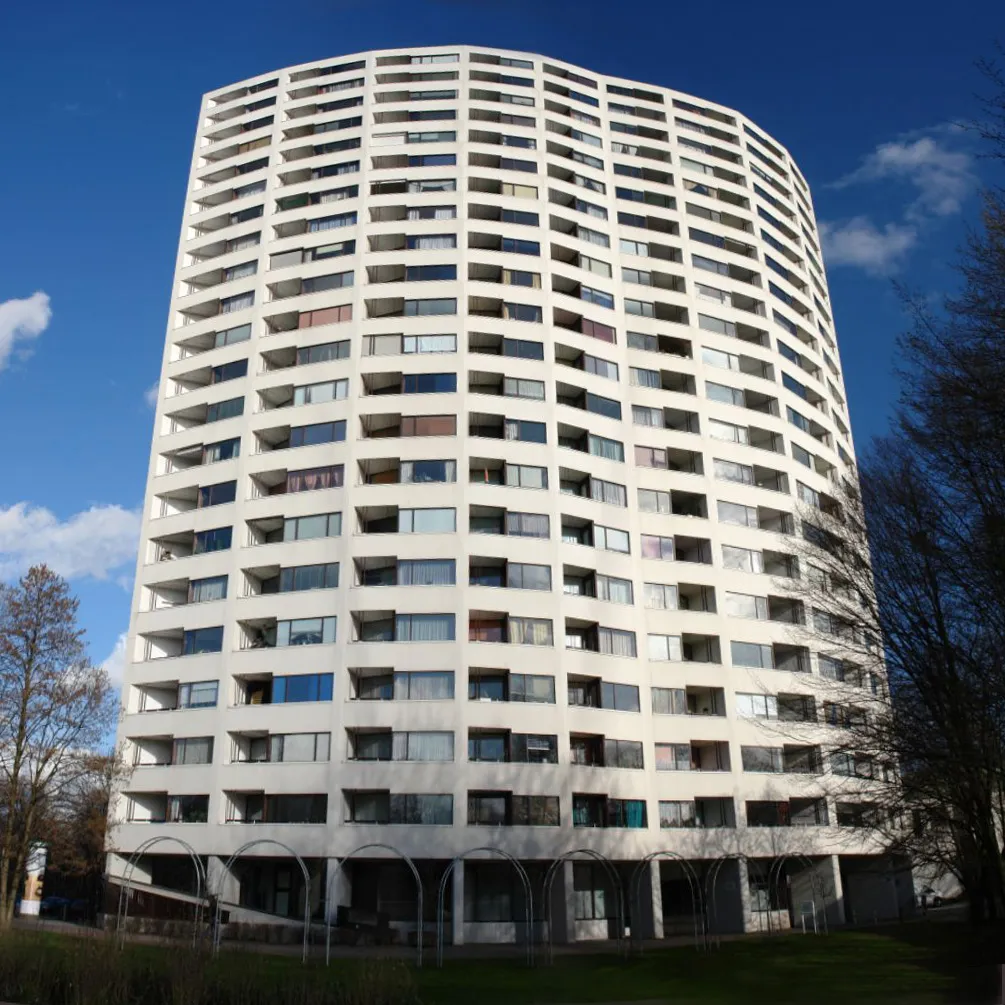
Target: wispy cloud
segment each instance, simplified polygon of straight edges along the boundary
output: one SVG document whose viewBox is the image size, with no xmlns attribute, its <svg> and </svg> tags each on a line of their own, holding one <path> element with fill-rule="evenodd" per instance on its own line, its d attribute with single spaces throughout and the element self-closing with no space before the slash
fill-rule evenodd
<svg viewBox="0 0 1005 1005">
<path fill-rule="evenodd" d="M 915 226 L 887 223 L 881 230 L 865 216 L 858 216 L 838 223 L 821 222 L 819 228 L 827 263 L 832 266 L 857 266 L 873 274 L 882 275 L 894 271 L 917 242 L 918 230 Z"/>
<path fill-rule="evenodd" d="M 118 637 L 111 653 L 102 661 L 101 666 L 107 671 L 112 687 L 116 690 L 120 688 L 123 680 L 127 658 L 127 650 L 128 634 L 124 631 Z"/>
<path fill-rule="evenodd" d="M 29 341 L 39 336 L 47 327 L 52 315 L 49 296 L 43 292 L 39 291 L 24 299 L 11 299 L 0 303 L 0 371 L 5 368 L 16 343 Z"/>
<path fill-rule="evenodd" d="M 822 223 L 820 230 L 828 264 L 855 266 L 874 274 L 886 274 L 896 271 L 919 239 L 924 228 L 939 219 L 957 214 L 977 184 L 972 155 L 959 147 L 961 130 L 953 125 L 945 125 L 921 132 L 909 133 L 879 145 L 865 157 L 856 169 L 825 187 L 838 190 L 865 185 L 911 186 L 913 198 L 901 194 L 899 220 L 876 224 L 866 216 L 859 215 L 849 219 Z"/>
<path fill-rule="evenodd" d="M 152 385 L 145 390 L 144 395 L 144 400 L 147 406 L 152 409 L 156 408 L 159 394 L 159 381 L 155 381 Z"/>
<path fill-rule="evenodd" d="M 5 508 L 0 506 L 0 581 L 11 579 L 21 574 L 32 564 L 45 563 L 58 573 L 69 579 L 91 578 L 131 583 L 120 573 L 135 560 L 140 527 L 140 514 L 117 505 L 97 505 L 61 520 L 47 509 L 21 502 Z"/>
</svg>

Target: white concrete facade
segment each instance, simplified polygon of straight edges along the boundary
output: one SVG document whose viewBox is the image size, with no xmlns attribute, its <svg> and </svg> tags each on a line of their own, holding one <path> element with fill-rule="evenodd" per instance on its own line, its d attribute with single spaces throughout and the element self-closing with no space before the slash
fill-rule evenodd
<svg viewBox="0 0 1005 1005">
<path fill-rule="evenodd" d="M 584 845 L 622 863 L 668 849 L 692 860 L 799 853 L 833 864 L 833 888 L 841 888 L 836 856 L 877 850 L 833 798 L 819 654 L 826 646 L 794 597 L 800 502 L 827 504 L 836 479 L 853 477 L 850 423 L 809 190 L 786 150 L 738 112 L 664 88 L 607 77 L 538 55 L 464 46 L 362 53 L 285 69 L 206 94 L 200 111 L 158 398 L 119 735 L 136 767 L 114 806 L 112 872 L 149 836 L 176 835 L 216 861 L 253 838 L 278 839 L 313 861 L 334 859 L 369 841 L 389 843 L 415 859 L 443 861 L 483 844 L 540 864 Z M 849 687 L 850 702 L 867 702 L 868 688 Z"/>
</svg>

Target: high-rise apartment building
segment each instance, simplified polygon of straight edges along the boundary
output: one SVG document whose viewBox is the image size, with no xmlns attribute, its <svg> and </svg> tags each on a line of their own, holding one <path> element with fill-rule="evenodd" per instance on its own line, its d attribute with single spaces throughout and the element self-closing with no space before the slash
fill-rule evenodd
<svg viewBox="0 0 1005 1005">
<path fill-rule="evenodd" d="M 135 768 L 113 808 L 113 875 L 148 837 L 180 838 L 204 859 L 211 883 L 243 918 L 323 912 L 327 887 L 338 905 L 415 930 L 416 882 L 402 859 L 379 847 L 355 854 L 331 883 L 333 861 L 370 842 L 392 846 L 418 867 L 432 919 L 438 878 L 452 857 L 489 845 L 520 859 L 536 887 L 554 859 L 582 847 L 606 856 L 625 882 L 647 854 L 669 851 L 688 861 L 714 904 L 715 926 L 747 930 L 825 902 L 829 921 L 893 913 L 906 895 L 870 828 L 869 766 L 833 754 L 843 722 L 885 683 L 836 664 L 800 594 L 808 510 L 833 506 L 834 484 L 855 474 L 846 399 L 809 188 L 785 149 L 739 113 L 680 92 L 606 76 L 541 56 L 473 46 L 370 52 L 285 69 L 206 94 L 201 108 L 179 248 L 150 463 L 119 735 Z M 456 869 L 448 905 L 455 942 L 520 938 L 523 896 L 511 864 L 477 855 Z M 617 899 L 603 860 L 576 854 L 557 872 L 555 937 L 584 938 L 609 933 Z M 657 933 L 691 921 L 688 873 L 672 856 L 645 868 L 640 926 Z M 137 879 L 167 890 L 191 881 L 184 847 L 165 840 L 138 857 Z M 284 847 L 260 843 L 226 868 L 229 856 L 253 839 L 281 842 L 305 861 L 310 885 Z M 835 679 L 845 680 L 846 705 L 833 701 Z"/>
</svg>

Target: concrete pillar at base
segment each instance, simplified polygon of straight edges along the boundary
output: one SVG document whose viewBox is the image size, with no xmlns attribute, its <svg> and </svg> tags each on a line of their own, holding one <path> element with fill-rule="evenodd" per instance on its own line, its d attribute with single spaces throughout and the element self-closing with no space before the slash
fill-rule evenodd
<svg viewBox="0 0 1005 1005">
<path fill-rule="evenodd" d="M 330 915 L 331 921 L 335 925 L 339 906 L 350 907 L 352 900 L 352 891 L 351 876 L 348 870 L 351 869 L 351 863 L 345 863 L 341 869 L 337 869 L 339 859 L 328 858 L 326 862 L 326 869 L 325 878 L 326 886 L 322 896 L 327 898 L 330 892 L 330 906 L 326 906 L 326 915 Z"/>
<path fill-rule="evenodd" d="M 651 914 L 650 923 L 651 937 L 655 939 L 664 939 L 661 870 L 660 860 L 656 859 L 650 862 L 647 869 L 650 892 L 649 902 Z M 647 879 L 643 876 L 642 887 L 644 892 Z M 640 901 L 644 895 L 640 892 Z"/>
<path fill-rule="evenodd" d="M 551 890 L 551 913 L 552 931 L 550 935 L 552 944 L 568 944 L 576 941 L 575 898 L 573 875 L 573 861 L 567 860 L 561 864 L 554 874 Z"/>
<path fill-rule="evenodd" d="M 828 857 L 824 864 L 826 871 L 824 890 L 827 895 L 827 921 L 829 926 L 842 926 L 846 923 L 845 904 L 843 886 L 840 868 L 840 856 L 835 854 Z"/>
<path fill-rule="evenodd" d="M 761 931 L 763 927 L 760 912 L 755 916 L 752 907 L 752 901 L 749 882 L 749 873 L 746 860 L 738 857 L 735 861 L 735 873 L 740 915 L 742 919 L 742 932 L 749 932 Z"/>
<path fill-rule="evenodd" d="M 462 859 L 456 863 L 451 875 L 451 905 L 452 945 L 457 946 L 464 945 L 465 863 Z"/>
<path fill-rule="evenodd" d="M 238 904 L 240 895 L 240 887 L 237 877 L 232 868 L 229 872 L 226 868 L 226 859 L 219 856 L 209 856 L 207 861 L 206 876 L 207 889 L 210 894 L 229 904 Z"/>
</svg>

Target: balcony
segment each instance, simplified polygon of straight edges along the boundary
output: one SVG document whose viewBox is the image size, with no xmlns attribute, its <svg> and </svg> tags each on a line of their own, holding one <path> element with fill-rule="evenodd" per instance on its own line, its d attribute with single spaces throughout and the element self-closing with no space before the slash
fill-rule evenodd
<svg viewBox="0 0 1005 1005">
<path fill-rule="evenodd" d="M 471 505 L 469 509 L 469 534 L 493 534 L 546 539 L 550 537 L 550 517 L 546 514 L 539 514 L 509 511 L 503 508 Z"/>
<path fill-rule="evenodd" d="M 725 695 L 724 688 L 692 686 L 681 688 L 671 688 L 655 687 L 650 689 L 653 714 L 726 717 Z"/>
<path fill-rule="evenodd" d="M 611 739 L 601 734 L 570 733 L 570 764 L 591 767 L 617 768 L 631 770 L 642 770 L 644 766 L 643 745 L 640 741 Z"/>
<path fill-rule="evenodd" d="M 557 736 L 553 734 L 541 734 L 519 733 L 508 730 L 478 729 L 468 730 L 468 761 L 474 763 L 503 763 L 558 764 Z"/>
<path fill-rule="evenodd" d="M 646 334 L 628 331 L 626 335 L 628 348 L 688 359 L 692 358 L 692 344 L 690 340 L 663 335 Z"/>
<path fill-rule="evenodd" d="M 374 556 L 354 559 L 355 585 L 362 587 L 403 586 L 419 586 L 423 587 L 450 586 L 456 583 L 455 559 L 399 559 L 393 556 Z"/>
<path fill-rule="evenodd" d="M 613 326 L 601 323 L 586 317 L 580 313 L 557 307 L 553 309 L 553 322 L 555 326 L 593 338 L 606 343 L 615 344 L 617 340 L 616 330 Z"/>
</svg>

